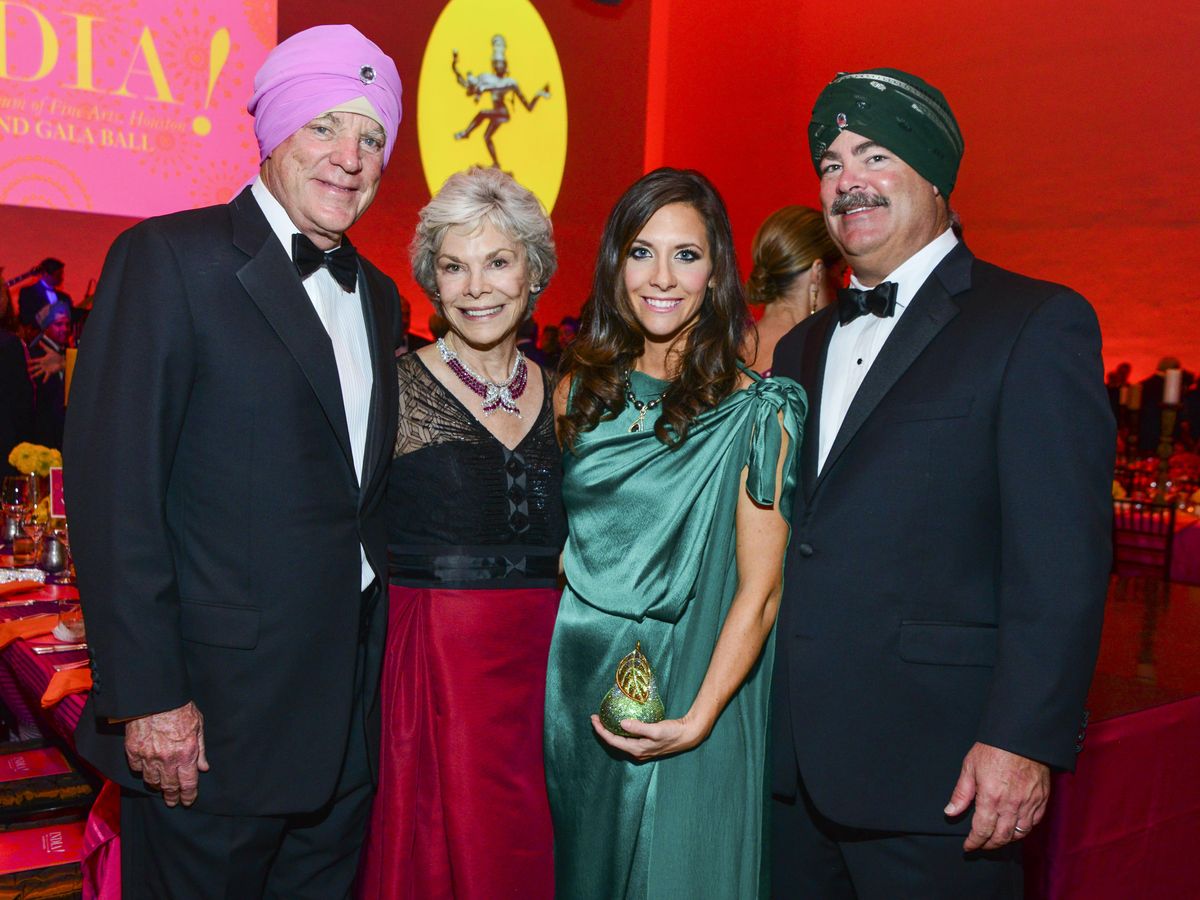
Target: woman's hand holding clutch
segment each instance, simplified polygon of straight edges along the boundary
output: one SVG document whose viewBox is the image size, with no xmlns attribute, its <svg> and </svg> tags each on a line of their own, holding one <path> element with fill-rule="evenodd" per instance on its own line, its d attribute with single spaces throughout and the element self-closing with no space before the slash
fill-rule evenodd
<svg viewBox="0 0 1200 900">
<path fill-rule="evenodd" d="M 591 719 L 594 730 L 604 743 L 627 754 L 637 761 L 642 762 L 687 751 L 702 743 L 711 730 L 711 726 L 705 727 L 689 717 L 690 713 L 679 719 L 665 719 L 659 722 L 649 723 L 633 719 L 623 719 L 620 724 L 623 730 L 634 737 L 625 737 L 611 733 L 602 724 L 598 715 L 592 714 Z"/>
<path fill-rule="evenodd" d="M 657 680 L 639 640 L 633 651 L 621 659 L 617 666 L 614 682 L 601 702 L 599 714 L 591 717 L 593 727 L 603 742 L 640 762 L 690 750 L 704 740 L 712 730 L 712 722 L 702 725 L 694 707 L 680 719 L 664 719 L 664 704 L 659 694 Z"/>
</svg>

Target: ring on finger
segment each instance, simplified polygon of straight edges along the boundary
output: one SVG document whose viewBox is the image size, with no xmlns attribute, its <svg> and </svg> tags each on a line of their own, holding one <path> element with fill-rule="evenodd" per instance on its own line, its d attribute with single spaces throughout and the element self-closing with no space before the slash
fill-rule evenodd
<svg viewBox="0 0 1200 900">
<path fill-rule="evenodd" d="M 1018 825 L 1014 825 L 1014 831 L 1019 834 L 1028 834 L 1028 829 L 1023 828 Z"/>
</svg>

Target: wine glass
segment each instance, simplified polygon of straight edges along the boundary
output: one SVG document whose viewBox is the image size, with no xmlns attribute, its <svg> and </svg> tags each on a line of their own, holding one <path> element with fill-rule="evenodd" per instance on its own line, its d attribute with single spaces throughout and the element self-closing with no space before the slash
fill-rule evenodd
<svg viewBox="0 0 1200 900">
<path fill-rule="evenodd" d="M 25 511 L 32 508 L 32 480 L 30 476 L 23 475 L 19 476 L 5 476 L 0 487 L 0 503 L 6 512 L 16 513 Z"/>
<path fill-rule="evenodd" d="M 32 511 L 32 484 L 29 476 L 6 476 L 0 484 L 0 512 L 3 518 L 3 531 L 0 535 L 0 540 L 11 546 L 11 552 L 16 554 L 16 543 L 23 533 L 23 524 L 26 518 Z"/>
<path fill-rule="evenodd" d="M 23 527 L 25 534 L 32 540 L 32 554 L 35 561 L 39 558 L 43 535 L 45 531 L 45 523 L 39 521 L 35 512 L 30 512 L 25 515 L 23 523 Z"/>
</svg>

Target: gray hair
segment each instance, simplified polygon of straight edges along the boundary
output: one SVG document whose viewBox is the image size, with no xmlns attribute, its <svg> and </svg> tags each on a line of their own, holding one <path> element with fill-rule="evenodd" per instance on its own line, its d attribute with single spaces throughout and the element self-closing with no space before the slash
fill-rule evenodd
<svg viewBox="0 0 1200 900">
<path fill-rule="evenodd" d="M 440 306 L 436 282 L 436 260 L 447 231 L 454 227 L 477 228 L 486 220 L 503 233 L 523 246 L 531 284 L 538 289 L 531 292 L 528 313 L 532 313 L 538 295 L 543 291 L 558 266 L 551 223 L 537 197 L 507 174 L 496 168 L 473 167 L 452 175 L 419 213 L 419 221 L 409 250 L 414 278 L 434 303 Z"/>
</svg>

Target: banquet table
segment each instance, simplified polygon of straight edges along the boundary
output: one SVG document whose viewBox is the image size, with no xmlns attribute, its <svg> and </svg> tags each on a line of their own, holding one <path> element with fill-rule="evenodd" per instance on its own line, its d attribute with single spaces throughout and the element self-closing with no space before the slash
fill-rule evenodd
<svg viewBox="0 0 1200 900">
<path fill-rule="evenodd" d="M 1174 538 L 1171 571 L 1171 580 L 1183 584 L 1200 585 L 1200 517 L 1179 511 L 1176 516 L 1176 530 Z"/>
<path fill-rule="evenodd" d="M 1183 584 L 1200 585 L 1200 516 L 1179 509 L 1175 514 L 1170 573 L 1170 581 Z M 1161 537 L 1148 533 L 1122 532 L 1122 546 L 1127 554 L 1133 553 L 1136 561 L 1139 547 L 1156 548 L 1161 561 Z M 1137 526 L 1144 529 L 1148 520 L 1148 512 L 1141 511 L 1139 506 L 1132 511 L 1132 523 L 1144 523 Z M 1142 566 L 1155 564 L 1155 555 L 1148 555 L 1141 562 Z M 1118 562 L 1116 571 L 1125 575 L 1122 565 Z"/>
<path fill-rule="evenodd" d="M 1194 848 L 1200 831 L 1200 780 L 1195 775 L 1200 743 L 1200 588 L 1173 583 L 1165 596 L 1155 581 L 1114 578 L 1108 599 L 1099 659 L 1088 702 L 1092 717 L 1074 773 L 1055 773 L 1046 817 L 1025 842 L 1026 896 L 1032 900 L 1159 900 L 1200 896 L 1200 855 Z"/>
<path fill-rule="evenodd" d="M 1026 842 L 1026 896 L 1032 900 L 1152 900 L 1200 895 L 1200 855 L 1192 848 L 1200 829 L 1200 779 L 1193 777 L 1200 750 L 1200 588 L 1174 583 L 1167 598 L 1152 584 L 1136 579 L 1114 579 L 1107 606 L 1099 661 L 1088 703 L 1092 718 L 1074 774 L 1056 773 L 1046 817 Z M 53 665 L 86 658 L 84 650 L 40 655 L 32 648 L 50 637 L 15 641 L 0 652 L 0 697 L 20 719 L 46 724 L 69 743 L 84 706 L 85 694 L 70 694 L 48 709 L 41 709 L 41 697 L 54 674 Z M 89 853 L 84 866 L 86 897 L 119 898 L 118 791 L 107 783 L 88 820 Z M 55 609 L 53 601 L 29 606 L 0 606 L 0 622 Z M 1200 537 L 1200 526 L 1191 521 L 1179 533 Z"/>
<path fill-rule="evenodd" d="M 62 643 L 49 634 L 16 640 L 0 650 L 0 699 L 20 723 L 48 727 L 70 747 L 74 746 L 73 733 L 84 708 L 86 693 L 71 693 L 44 709 L 42 699 L 56 673 L 54 667 L 87 660 L 87 650 L 74 650 L 38 655 L 35 647 Z M 118 900 L 120 894 L 119 847 L 117 843 L 119 792 L 115 786 L 107 781 L 90 813 L 85 831 L 83 874 L 85 899 Z M 59 600 L 78 600 L 78 591 L 72 587 L 45 586 L 0 601 L 0 623 L 58 612 Z M 29 598 L 39 601 L 27 605 Z"/>
</svg>

